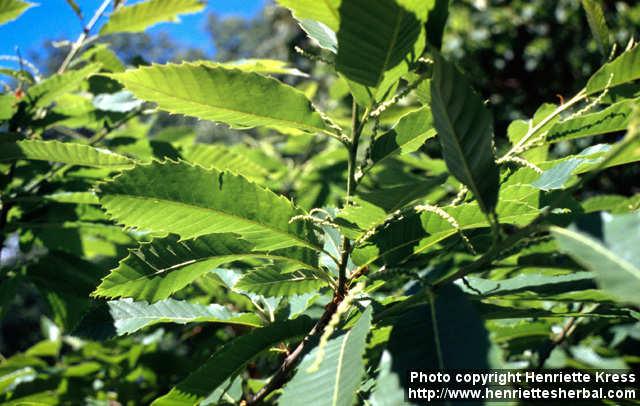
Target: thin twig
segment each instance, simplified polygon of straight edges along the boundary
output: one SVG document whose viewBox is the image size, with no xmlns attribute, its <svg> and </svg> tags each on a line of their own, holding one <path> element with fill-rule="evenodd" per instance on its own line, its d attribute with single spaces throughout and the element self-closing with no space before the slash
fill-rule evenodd
<svg viewBox="0 0 640 406">
<path fill-rule="evenodd" d="M 343 237 L 342 252 L 338 269 L 339 276 L 338 285 L 331 302 L 325 307 L 325 311 L 317 323 L 291 353 L 285 359 L 269 382 L 251 398 L 246 400 L 247 405 L 258 404 L 272 392 L 285 384 L 290 373 L 309 344 L 316 336 L 322 333 L 346 295 L 353 278 L 361 274 L 354 274 L 348 279 L 346 274 L 349 258 L 354 246 L 349 238 Z M 361 119 L 358 115 L 357 105 L 354 98 L 352 108 L 352 136 L 350 141 L 344 143 L 349 149 L 347 186 L 345 204 L 349 205 L 351 196 L 355 193 L 358 180 L 355 176 L 355 170 L 357 166 L 357 157 L 359 140 L 366 121 L 370 117 L 369 110 L 365 110 Z"/>
<path fill-rule="evenodd" d="M 76 41 L 72 44 L 69 52 L 62 63 L 57 72 L 59 74 L 63 73 L 68 67 L 71 62 L 77 53 L 85 44 L 85 42 L 89 34 L 99 20 L 105 12 L 108 6 L 111 2 L 111 0 L 104 0 L 100 7 L 96 11 L 91 19 L 88 23 L 83 29 L 83 31 L 78 37 Z"/>
<path fill-rule="evenodd" d="M 537 370 L 541 370 L 551 355 L 554 349 L 558 347 L 570 337 L 576 329 L 577 325 L 580 320 L 580 316 L 574 316 L 569 318 L 558 335 L 550 340 L 545 347 L 541 350 L 538 361 Z M 583 313 L 587 313 L 594 310 L 592 309 L 584 309 L 584 304 L 581 303 L 578 308 L 578 312 Z"/>
<path fill-rule="evenodd" d="M 334 299 L 326 306 L 325 311 L 319 320 L 305 337 L 298 345 L 285 359 L 269 382 L 263 387 L 251 398 L 246 401 L 247 405 L 259 404 L 262 400 L 272 392 L 280 387 L 285 383 L 288 376 L 297 363 L 298 360 L 312 340 L 323 331 L 326 326 L 335 312 L 342 299 L 334 295 Z"/>
<path fill-rule="evenodd" d="M 587 95 L 585 90 L 583 89 L 571 99 L 557 108 L 557 109 L 534 126 L 532 126 L 526 134 L 506 153 L 498 160 L 506 160 L 509 158 L 522 152 L 528 142 L 543 128 L 556 117 L 576 104 L 585 99 Z"/>
<path fill-rule="evenodd" d="M 359 141 L 362 129 L 362 124 L 358 115 L 358 106 L 354 97 L 352 104 L 352 136 L 349 144 L 347 185 L 345 204 L 349 205 L 357 187 L 356 171 L 357 165 L 357 158 Z M 339 269 L 338 289 L 337 294 L 340 298 L 345 296 L 347 287 L 347 278 L 346 274 L 349 257 L 353 248 L 350 239 L 343 235 L 342 254 Z"/>
</svg>

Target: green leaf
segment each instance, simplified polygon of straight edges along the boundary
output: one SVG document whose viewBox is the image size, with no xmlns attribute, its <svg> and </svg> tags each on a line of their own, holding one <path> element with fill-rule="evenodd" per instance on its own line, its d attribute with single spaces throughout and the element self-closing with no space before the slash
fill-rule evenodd
<svg viewBox="0 0 640 406">
<path fill-rule="evenodd" d="M 79 59 L 84 61 L 100 63 L 102 65 L 102 69 L 112 72 L 122 72 L 125 70 L 125 66 L 115 53 L 111 50 L 107 44 L 101 43 L 95 45 L 83 53 L 82 54 Z"/>
<path fill-rule="evenodd" d="M 32 103 L 33 108 L 38 108 L 45 107 L 57 100 L 59 96 L 77 89 L 87 77 L 99 71 L 101 66 L 100 64 L 90 64 L 78 70 L 73 70 L 60 74 L 55 74 L 29 88 L 26 93 L 26 99 Z"/>
<path fill-rule="evenodd" d="M 157 103 L 159 108 L 168 112 L 188 115 L 202 119 L 222 122 L 236 128 L 249 128 L 260 126 L 294 128 L 309 132 L 321 132 L 328 131 L 327 125 L 302 92 L 275 79 L 263 76 L 256 73 L 192 63 L 155 65 L 107 75 L 120 82 L 140 99 Z"/>
<path fill-rule="evenodd" d="M 161 22 L 179 22 L 178 14 L 188 14 L 198 12 L 205 7 L 205 3 L 199 0 L 149 0 L 131 5 L 118 8 L 110 17 L 108 21 L 100 30 L 100 34 L 103 35 L 121 32 L 141 32 L 154 25 Z"/>
<path fill-rule="evenodd" d="M 348 205 L 341 209 L 337 217 L 337 223 L 342 226 L 342 232 L 348 237 L 352 239 L 358 239 L 364 232 L 382 224 L 387 217 L 386 211 L 382 208 L 359 198 L 355 198 L 350 206 Z M 352 231 L 354 228 L 360 232 L 354 234 Z"/>
<path fill-rule="evenodd" d="M 393 358 L 390 353 L 386 349 L 382 355 L 378 369 L 378 374 L 376 378 L 376 385 L 368 402 L 373 406 L 389 406 L 404 405 L 405 401 L 404 390 L 402 386 L 402 382 L 405 378 L 397 374 L 392 370 Z"/>
<path fill-rule="evenodd" d="M 605 296 L 600 289 L 594 289 L 587 291 L 582 291 L 579 293 L 590 292 L 594 294 L 594 301 L 587 298 L 579 298 L 582 304 L 596 308 L 587 313 L 581 312 L 573 306 L 572 302 L 554 301 L 553 295 L 544 295 L 537 299 L 522 298 L 518 296 L 508 296 L 504 298 L 499 298 L 495 303 L 487 301 L 479 302 L 476 305 L 482 318 L 486 320 L 498 320 L 505 321 L 509 319 L 525 319 L 538 318 L 553 319 L 557 320 L 561 317 L 591 317 L 606 318 L 621 317 L 625 318 L 629 316 L 629 311 L 621 308 L 612 302 L 610 298 L 607 300 L 599 300 L 598 296 Z"/>
<path fill-rule="evenodd" d="M 284 256 L 293 253 L 294 255 L 301 250 L 284 250 L 268 252 L 255 251 L 253 244 L 239 238 L 234 234 L 210 234 L 195 239 L 180 241 L 176 235 L 155 239 L 148 243 L 141 244 L 139 248 L 130 252 L 109 275 L 104 278 L 93 294 L 96 296 L 112 298 L 117 297 L 130 297 L 151 302 L 168 298 L 173 293 L 183 288 L 205 273 L 226 264 L 238 261 L 253 259 L 270 259 L 288 261 L 300 268 L 311 268 L 313 267 L 297 259 Z"/>
<path fill-rule="evenodd" d="M 125 113 L 131 111 L 141 106 L 143 102 L 137 99 L 128 91 L 120 91 L 120 92 L 104 94 L 100 94 L 95 97 L 93 101 L 93 106 L 98 110 Z"/>
<path fill-rule="evenodd" d="M 290 66 L 287 62 L 273 59 L 242 59 L 223 63 L 218 62 L 204 61 L 194 62 L 197 64 L 210 67 L 219 67 L 227 69 L 236 69 L 245 72 L 252 72 L 264 74 L 284 74 L 305 77 L 309 76 L 296 68 Z"/>
<path fill-rule="evenodd" d="M 44 119 L 38 122 L 37 126 L 42 125 L 43 128 L 54 126 L 72 128 L 85 128 L 100 131 L 106 126 L 112 126 L 120 119 L 124 118 L 124 114 L 113 113 L 97 110 L 93 105 L 92 100 L 79 94 L 68 93 L 58 96 L 55 100 L 55 105 L 50 108 L 49 112 Z"/>
<path fill-rule="evenodd" d="M 623 302 L 632 303 L 636 305 L 640 304 L 640 256 L 637 251 L 640 244 L 640 212 L 613 215 L 605 213 L 588 216 L 581 221 L 569 228 L 552 227 L 551 231 L 555 238 L 560 250 L 567 253 L 577 262 L 587 269 L 595 273 L 597 281 L 601 288 L 613 295 Z"/>
<path fill-rule="evenodd" d="M 459 233 L 448 220 L 430 211 L 425 211 L 420 213 L 410 212 L 404 213 L 402 217 L 391 221 L 383 227 L 379 227 L 367 240 L 359 244 L 354 251 L 352 257 L 355 263 L 360 266 L 364 266 L 380 260 L 389 266 L 396 266 L 401 264 L 412 257 L 425 253 L 440 242 Z M 540 211 L 526 202 L 507 199 L 502 199 L 496 210 L 503 224 L 524 225 L 537 216 Z M 476 203 L 453 206 L 447 206 L 442 209 L 456 221 L 461 230 L 489 227 L 486 217 Z M 366 213 L 360 213 L 360 218 L 367 218 Z M 368 214 L 375 215 L 374 211 L 368 209 Z M 377 224 L 381 224 L 378 219 Z"/>
<path fill-rule="evenodd" d="M 640 106 L 640 100 L 627 100 L 616 103 L 601 111 L 594 113 L 579 116 L 558 122 L 551 127 L 545 138 L 547 142 L 552 143 L 585 137 L 605 134 L 625 130 L 629 123 L 634 107 L 635 106 Z"/>
<path fill-rule="evenodd" d="M 527 120 L 518 119 L 511 122 L 507 130 L 509 140 L 515 149 L 525 136 L 531 136 L 529 132 L 536 128 L 539 133 L 546 133 L 560 118 L 556 113 L 558 106 L 551 103 L 543 103 L 536 111 L 531 119 Z M 522 153 L 521 157 L 535 164 L 547 159 L 549 146 L 545 144 L 532 148 Z"/>
<path fill-rule="evenodd" d="M 28 349 L 25 353 L 25 355 L 36 357 L 58 357 L 62 344 L 62 342 L 58 340 L 44 340 L 37 343 Z"/>
<path fill-rule="evenodd" d="M 543 190 L 563 189 L 574 185 L 577 180 L 577 175 L 635 162 L 640 161 L 640 132 L 633 120 L 637 113 L 630 121 L 627 136 L 622 140 L 612 145 L 606 144 L 598 144 L 587 148 L 579 154 L 552 161 L 545 162 L 539 165 L 545 171 L 532 185 Z"/>
<path fill-rule="evenodd" d="M 575 179 L 576 170 L 582 165 L 591 164 L 596 164 L 602 161 L 602 154 L 609 150 L 609 146 L 605 144 L 590 147 L 586 149 L 579 154 L 561 160 L 542 173 L 539 178 L 532 183 L 533 186 L 545 191 L 563 189 L 571 185 L 570 181 Z"/>
<path fill-rule="evenodd" d="M 196 144 L 182 150 L 181 155 L 185 160 L 203 167 L 207 169 L 214 168 L 218 170 L 227 170 L 243 176 L 251 180 L 262 180 L 268 177 L 269 171 L 265 168 L 251 160 L 248 155 L 232 149 L 224 145 L 216 144 Z"/>
<path fill-rule="evenodd" d="M 161 323 L 175 323 L 182 324 L 198 322 L 210 322 L 243 325 L 257 327 L 262 325 L 260 318 L 252 313 L 236 313 L 231 311 L 226 307 L 218 304 L 200 305 L 183 301 L 168 299 L 151 304 L 144 302 L 135 302 L 129 299 L 108 302 L 110 313 L 113 318 L 118 335 L 130 334 L 147 327 Z"/>
<path fill-rule="evenodd" d="M 307 34 L 310 38 L 316 41 L 319 46 L 330 51 L 336 55 L 338 48 L 337 36 L 336 33 L 323 23 L 309 19 L 304 19 L 299 21 L 300 26 Z"/>
<path fill-rule="evenodd" d="M 371 307 L 368 307 L 362 314 L 354 326 L 348 331 L 329 340 L 324 349 L 324 355 L 317 371 L 310 372 L 309 367 L 315 363 L 318 350 L 318 346 L 305 356 L 298 367 L 296 373 L 289 383 L 285 385 L 283 394 L 279 400 L 279 404 L 284 406 L 305 404 L 321 406 L 325 405 L 338 406 L 352 406 L 356 399 L 356 394 L 365 371 L 363 358 L 365 349 L 366 340 L 371 324 Z"/>
<path fill-rule="evenodd" d="M 426 27 L 427 40 L 429 44 L 440 50 L 442 46 L 442 40 L 449 13 L 449 0 L 435 0 L 435 3 L 428 16 Z"/>
<path fill-rule="evenodd" d="M 194 145 L 196 135 L 194 127 L 186 126 L 170 126 L 164 128 L 153 135 L 152 139 L 154 140 L 166 142 L 170 143 L 176 146 L 185 147 Z"/>
<path fill-rule="evenodd" d="M 435 58 L 434 76 L 431 82 L 432 112 L 445 162 L 451 173 L 473 193 L 484 213 L 492 213 L 497 203 L 499 184 L 499 171 L 494 159 L 493 140 L 493 127 L 491 114 L 484 105 L 478 94 L 473 91 L 469 82 L 456 67 L 437 54 Z"/>
<path fill-rule="evenodd" d="M 75 0 L 66 0 L 67 4 L 71 7 L 75 14 L 76 14 L 82 21 L 83 17 L 81 9 Z"/>
<path fill-rule="evenodd" d="M 606 57 L 609 55 L 610 43 L 609 38 L 610 34 L 607 26 L 606 21 L 600 0 L 582 0 L 582 5 L 586 13 L 588 24 L 602 54 Z"/>
<path fill-rule="evenodd" d="M 304 335 L 314 324 L 312 320 L 304 315 L 295 319 L 274 323 L 266 327 L 255 330 L 230 342 L 217 351 L 199 368 L 176 386 L 166 395 L 155 400 L 152 404 L 156 406 L 167 406 L 192 405 L 197 404 L 219 388 L 228 380 L 240 372 L 247 363 L 263 352 L 285 340 L 291 340 Z M 217 399 L 210 399 L 215 403 Z"/>
<path fill-rule="evenodd" d="M 577 172 L 578 174 L 605 169 L 611 167 L 636 162 L 640 160 L 640 110 L 636 109 L 633 114 L 630 120 L 626 136 L 620 141 L 612 145 L 608 145 L 603 154 L 602 161 L 596 164 L 584 165 L 578 168 Z"/>
<path fill-rule="evenodd" d="M 637 45 L 623 53 L 611 62 L 604 65 L 588 80 L 586 87 L 587 94 L 593 94 L 602 91 L 607 87 L 611 88 L 622 84 L 636 80 L 640 78 L 640 46 Z"/>
<path fill-rule="evenodd" d="M 0 75 L 8 76 L 17 80 L 23 82 L 27 84 L 31 84 L 35 83 L 35 79 L 31 72 L 23 69 L 13 69 L 5 67 L 0 67 Z M 11 94 L 7 94 L 7 96 L 14 96 Z"/>
<path fill-rule="evenodd" d="M 14 142 L 0 142 L 0 161 L 8 161 L 22 159 L 57 162 L 74 165 L 95 166 L 93 167 L 125 168 L 130 167 L 134 164 L 132 160 L 122 155 L 117 154 L 105 149 L 92 147 L 88 145 L 78 144 L 69 142 L 30 140 L 21 140 Z"/>
<path fill-rule="evenodd" d="M 103 268 L 85 260 L 72 255 L 57 251 L 50 251 L 47 255 L 40 258 L 38 262 L 29 266 L 27 272 L 28 278 L 42 293 L 49 306 L 54 320 L 58 326 L 62 326 L 67 331 L 71 331 L 89 309 L 90 303 L 89 294 L 104 274 Z"/>
<path fill-rule="evenodd" d="M 15 112 L 16 108 L 16 97 L 12 94 L 0 94 L 0 121 L 8 120 L 12 117 Z"/>
<path fill-rule="evenodd" d="M 507 134 L 510 142 L 514 146 L 525 137 L 530 130 L 542 123 L 542 121 L 555 112 L 558 106 L 551 103 L 544 103 L 537 109 L 532 118 L 528 120 L 520 119 L 515 120 L 510 123 L 507 130 Z M 541 133 L 549 129 L 558 119 L 552 119 L 539 129 Z"/>
<path fill-rule="evenodd" d="M 387 348 L 393 358 L 392 370 L 401 377 L 407 377 L 409 370 L 414 370 L 418 364 L 424 370 L 461 369 L 479 369 L 488 368 L 489 336 L 476 309 L 456 285 L 447 285 L 435 293 L 435 298 L 428 295 L 429 303 L 405 310 L 396 318 L 390 318 L 393 325 Z"/>
<path fill-rule="evenodd" d="M 626 213 L 640 209 L 640 194 L 636 194 L 628 198 L 620 195 L 599 195 L 590 197 L 581 202 L 581 205 L 585 213 L 591 213 L 597 211 L 607 211 L 613 213 L 613 214 Z"/>
<path fill-rule="evenodd" d="M 23 382 L 33 380 L 37 377 L 37 371 L 29 365 L 21 368 L 12 368 L 10 366 L 5 368 L 5 370 L 0 370 L 0 392 L 5 393 L 14 389 Z M 17 406 L 21 403 L 13 403 Z M 2 402 L 6 405 L 9 402 Z"/>
<path fill-rule="evenodd" d="M 256 244 L 255 249 L 272 250 L 294 246 L 302 246 L 318 249 L 310 227 L 306 222 L 288 222 L 292 217 L 303 213 L 287 199 L 231 173 L 209 170 L 183 162 L 177 163 L 168 161 L 161 163 L 157 162 L 137 166 L 112 180 L 99 186 L 98 193 L 101 203 L 111 218 L 126 226 L 161 233 L 172 233 L 180 235 L 184 240 L 207 234 L 233 232 Z"/>
<path fill-rule="evenodd" d="M 301 21 L 307 19 L 317 21 L 325 25 L 333 31 L 336 32 L 340 25 L 340 17 L 339 8 L 342 0 L 323 0 L 319 1 L 315 0 L 275 0 L 278 4 L 291 10 L 295 18 Z"/>
<path fill-rule="evenodd" d="M 441 174 L 440 176 L 393 186 L 374 189 L 370 191 L 359 190 L 358 194 L 362 199 L 383 208 L 388 212 L 392 212 L 403 207 L 412 202 L 423 198 L 436 188 L 441 187 L 445 182 L 447 178 L 447 174 Z"/>
<path fill-rule="evenodd" d="M 19 0 L 0 0 L 0 24 L 4 24 L 17 18 L 29 8 L 37 4 L 35 4 Z"/>
<path fill-rule="evenodd" d="M 374 163 L 378 163 L 391 156 L 398 154 L 405 154 L 413 152 L 417 150 L 429 139 L 435 136 L 436 132 L 433 126 L 433 120 L 430 109 L 425 106 L 402 117 L 392 129 L 374 140 L 371 149 L 371 158 Z"/>
<path fill-rule="evenodd" d="M 316 291 L 322 287 L 327 285 L 327 282 L 319 277 L 311 271 L 298 271 L 287 273 L 282 272 L 272 266 L 267 266 L 249 272 L 243 275 L 233 289 L 261 295 L 267 297 L 278 297 L 298 295 Z"/>
<path fill-rule="evenodd" d="M 546 298 L 553 294 L 592 289 L 596 287 L 593 282 L 594 274 L 590 272 L 575 272 L 568 274 L 551 274 L 543 273 L 541 269 L 534 271 L 524 273 L 522 269 L 519 269 L 520 274 L 511 278 L 495 280 L 490 280 L 472 276 L 467 277 L 470 285 L 475 289 L 462 288 L 469 294 L 475 295 L 481 292 L 481 297 L 498 297 L 517 294 L 523 292 L 530 292 L 539 294 L 541 299 Z"/>
<path fill-rule="evenodd" d="M 386 72 L 396 67 L 401 69 L 388 79 L 393 81 L 407 71 L 408 65 L 420 57 L 425 45 L 425 34 L 423 25 L 432 2 L 425 2 L 414 0 L 380 0 L 373 2 L 366 0 L 352 0 L 342 2 L 339 10 L 341 23 L 337 33 L 338 45 L 338 53 L 336 59 L 336 68 L 348 78 L 354 81 L 370 87 L 377 87 L 382 82 Z"/>
<path fill-rule="evenodd" d="M 60 191 L 62 192 L 58 192 L 43 196 L 42 198 L 49 201 L 61 203 L 82 204 L 99 204 L 99 201 L 96 195 L 92 192 L 64 192 Z"/>
</svg>

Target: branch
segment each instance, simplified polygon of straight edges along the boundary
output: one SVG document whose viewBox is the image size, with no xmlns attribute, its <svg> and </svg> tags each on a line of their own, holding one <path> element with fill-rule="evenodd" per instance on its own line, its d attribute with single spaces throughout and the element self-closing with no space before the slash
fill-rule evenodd
<svg viewBox="0 0 640 406">
<path fill-rule="evenodd" d="M 355 174 L 357 163 L 357 156 L 360 136 L 362 131 L 362 124 L 358 116 L 358 106 L 354 97 L 352 104 L 352 136 L 348 146 L 348 174 L 347 179 L 346 204 L 348 205 L 353 194 L 354 194 L 357 187 L 357 182 Z"/>
<path fill-rule="evenodd" d="M 270 381 L 251 398 L 244 403 L 248 405 L 257 404 L 272 392 L 284 385 L 290 373 L 309 344 L 317 335 L 321 334 L 344 299 L 350 282 L 352 278 L 348 279 L 346 274 L 349 257 L 353 248 L 353 244 L 350 239 L 343 237 L 342 252 L 338 268 L 339 277 L 338 286 L 330 303 L 325 307 L 325 311 L 319 320 L 305 337 L 291 353 L 287 356 Z M 348 172 L 345 204 L 348 205 L 357 187 L 356 171 L 359 140 L 366 121 L 369 116 L 368 109 L 364 113 L 361 120 L 358 116 L 358 108 L 354 97 L 352 105 L 352 139 L 345 143 L 348 149 Z"/>
<path fill-rule="evenodd" d="M 284 385 L 289 374 L 298 362 L 298 360 L 314 337 L 321 333 L 329 322 L 343 299 L 344 298 L 336 295 L 330 303 L 325 307 L 325 311 L 319 320 L 299 344 L 285 359 L 270 381 L 262 388 L 250 399 L 246 401 L 247 405 L 259 404 L 262 400 L 272 392 Z"/>
<path fill-rule="evenodd" d="M 574 97 L 567 102 L 561 105 L 553 112 L 538 123 L 537 125 L 530 127 L 529 131 L 506 153 L 498 160 L 505 160 L 526 150 L 527 142 L 529 141 L 543 128 L 556 117 L 573 106 L 586 98 L 586 91 L 583 89 L 574 96 Z"/>
<path fill-rule="evenodd" d="M 574 316 L 568 319 L 567 323 L 563 326 L 562 330 L 558 336 L 551 339 L 549 342 L 541 352 L 539 356 L 538 366 L 537 366 L 536 370 L 540 370 L 543 369 L 546 362 L 551 355 L 554 349 L 560 345 L 575 331 L 576 325 L 578 318 Z"/>
<path fill-rule="evenodd" d="M 561 332 L 556 337 L 552 338 L 544 348 L 540 352 L 538 363 L 537 370 L 543 369 L 546 362 L 551 355 L 554 349 L 566 341 L 574 332 L 578 324 L 584 317 L 574 316 L 569 318 L 567 322 L 564 325 Z M 584 302 L 579 305 L 578 311 L 586 316 L 597 308 L 599 306 L 596 304 L 590 308 L 584 308 Z"/>
<path fill-rule="evenodd" d="M 362 127 L 361 123 L 358 117 L 358 107 L 355 98 L 353 98 L 352 105 L 352 137 L 348 146 L 348 164 L 347 187 L 345 205 L 349 205 L 352 197 L 357 187 L 356 173 L 358 148 Z M 337 296 L 343 298 L 346 293 L 347 285 L 347 276 L 346 276 L 348 260 L 352 250 L 351 240 L 343 236 L 342 247 L 342 254 L 339 266 L 339 274 Z"/>
<path fill-rule="evenodd" d="M 88 36 L 91 31 L 95 25 L 102 16 L 111 2 L 111 0 L 104 0 L 91 19 L 88 23 L 83 29 L 83 31 L 72 45 L 70 50 L 57 72 L 59 74 L 64 72 L 68 67 L 70 63 L 73 59 L 79 50 L 83 47 Z"/>
</svg>

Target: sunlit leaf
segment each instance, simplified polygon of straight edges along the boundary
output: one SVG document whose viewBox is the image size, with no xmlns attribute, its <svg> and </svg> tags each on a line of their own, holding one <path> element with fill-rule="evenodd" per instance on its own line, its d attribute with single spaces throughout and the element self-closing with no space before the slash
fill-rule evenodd
<svg viewBox="0 0 640 406">
<path fill-rule="evenodd" d="M 154 239 L 149 243 L 142 244 L 138 249 L 134 250 L 105 278 L 93 294 L 102 297 L 129 297 L 139 300 L 146 300 L 152 302 L 168 298 L 173 293 L 183 288 L 200 276 L 223 265 L 238 261 L 254 259 L 275 259 L 292 262 L 301 268 L 313 268 L 296 257 L 300 255 L 299 250 L 263 251 L 256 250 L 253 244 L 241 239 L 236 234 L 211 234 L 194 239 L 181 241 L 175 236 Z M 287 254 L 293 254 L 291 259 Z M 314 258 L 309 256 L 310 262 Z"/>
<path fill-rule="evenodd" d="M 131 167 L 134 161 L 124 156 L 105 149 L 92 147 L 88 145 L 71 143 L 71 142 L 29 140 L 21 140 L 14 142 L 0 142 L 0 161 L 4 161 L 22 159 L 58 162 L 68 164 L 101 167 L 108 167 L 118 169 Z"/>
<path fill-rule="evenodd" d="M 222 122 L 238 128 L 249 128 L 259 126 L 270 126 L 300 129 L 309 132 L 318 132 L 329 131 L 327 125 L 303 93 L 274 79 L 251 72 L 190 63 L 148 66 L 109 75 L 120 82 L 140 99 L 157 103 L 160 109 L 173 113 L 183 114 L 203 119 Z"/>
<path fill-rule="evenodd" d="M 130 334 L 144 328 L 161 323 L 175 323 L 182 324 L 200 322 L 209 322 L 233 324 L 252 326 L 261 326 L 262 322 L 259 317 L 251 313 L 234 313 L 224 306 L 218 304 L 200 305 L 178 300 L 168 299 L 150 304 L 146 302 L 135 302 L 129 299 L 108 302 L 109 308 L 119 335 Z"/>
<path fill-rule="evenodd" d="M 175 233 L 186 239 L 213 233 L 235 233 L 256 244 L 255 249 L 270 250 L 294 246 L 304 246 L 316 249 L 316 242 L 307 223 L 301 222 L 288 222 L 291 218 L 302 213 L 287 199 L 231 173 L 205 169 L 185 163 L 163 162 L 154 162 L 148 165 L 140 165 L 123 173 L 112 181 L 100 185 L 98 191 L 100 202 L 111 218 L 126 226 L 161 233 Z"/>
<path fill-rule="evenodd" d="M 121 32 L 140 32 L 160 22 L 180 22 L 178 15 L 194 13 L 202 10 L 206 4 L 199 0 L 147 0 L 131 5 L 118 8 L 110 17 L 108 21 L 100 30 L 101 35 L 111 34 Z"/>
<path fill-rule="evenodd" d="M 17 18 L 29 8 L 35 5 L 34 3 L 31 3 L 20 0 L 0 0 L 0 24 L 4 24 Z"/>
</svg>

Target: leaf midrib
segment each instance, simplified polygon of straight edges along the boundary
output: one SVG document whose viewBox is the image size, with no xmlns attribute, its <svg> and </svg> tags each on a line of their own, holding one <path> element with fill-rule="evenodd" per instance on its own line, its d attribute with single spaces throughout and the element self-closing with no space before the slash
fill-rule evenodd
<svg viewBox="0 0 640 406">
<path fill-rule="evenodd" d="M 302 239 L 297 236 L 257 221 L 226 212 L 213 208 L 200 206 L 163 198 L 128 194 L 114 193 L 113 194 L 109 193 L 107 197 L 102 197 L 102 199 L 120 197 L 148 201 L 152 200 L 156 202 L 161 201 L 168 205 L 173 205 L 189 207 L 190 208 L 207 212 L 213 212 L 224 216 L 233 218 L 243 222 L 247 222 L 269 230 L 279 235 L 285 236 L 292 240 L 299 242 L 303 246 L 312 249 L 317 252 L 321 252 L 321 248 L 308 241 Z M 112 212 L 112 210 L 108 210 L 108 212 Z"/>
<path fill-rule="evenodd" d="M 402 143 L 398 143 L 396 148 L 394 148 L 374 162 L 375 166 L 376 165 L 397 154 L 401 151 L 404 146 L 411 143 L 416 141 L 416 139 L 424 135 L 427 139 L 433 138 L 438 132 L 433 128 L 429 128 L 429 129 L 416 135 L 412 138 Z M 375 140 L 379 140 L 386 134 L 382 134 L 384 135 Z M 389 131 L 396 131 L 393 129 Z"/>
<path fill-rule="evenodd" d="M 214 259 L 224 259 L 232 257 L 236 257 L 265 258 L 277 260 L 281 260 L 294 262 L 302 266 L 306 269 L 311 269 L 320 271 L 319 269 L 296 259 L 279 255 L 272 255 L 268 253 L 241 253 L 222 255 L 217 256 L 213 255 L 206 257 L 188 260 L 183 262 L 166 268 L 159 269 L 152 275 L 160 274 L 173 271 L 173 270 Z M 145 261 L 152 269 L 157 269 L 149 263 Z"/>
<path fill-rule="evenodd" d="M 178 96 L 143 84 L 139 81 L 135 81 L 135 86 L 140 87 L 152 92 L 158 93 L 166 97 L 175 99 L 200 106 L 221 110 L 227 112 L 238 114 L 242 114 L 268 120 L 274 121 L 277 123 L 293 125 L 297 128 L 309 129 L 320 132 L 325 132 L 333 134 L 325 128 L 321 128 L 290 120 L 278 119 L 272 117 L 259 114 L 226 107 L 221 107 L 217 105 L 207 104 L 199 101 Z M 122 73 L 120 74 L 109 75 L 107 76 L 122 77 L 127 73 Z M 319 115 L 318 111 L 311 111 L 312 116 L 314 113 Z M 215 122 L 219 120 L 211 120 Z M 284 84 L 278 83 L 278 84 L 282 85 Z"/>
<path fill-rule="evenodd" d="M 306 268 L 310 268 L 318 271 L 318 269 L 298 260 L 287 257 L 275 255 L 271 255 L 267 253 L 248 253 L 244 254 L 232 254 L 206 257 L 184 262 L 167 268 L 156 270 L 156 272 L 127 281 L 130 282 L 138 282 L 153 277 L 174 271 L 182 268 L 188 266 L 215 259 L 222 260 L 224 263 L 235 259 L 250 258 L 258 258 L 282 260 L 294 262 L 302 265 Z M 145 261 L 146 266 L 147 265 L 154 270 L 157 269 L 147 262 Z"/>
<path fill-rule="evenodd" d="M 332 399 L 332 405 L 335 406 L 338 404 L 339 396 L 339 388 L 340 378 L 342 370 L 342 365 L 344 356 L 344 352 L 350 336 L 353 330 L 349 330 L 345 335 L 342 343 L 341 344 L 340 350 L 338 358 L 338 363 L 336 369 L 336 375 L 335 382 Z"/>
<path fill-rule="evenodd" d="M 241 318 L 245 316 L 234 316 L 227 318 L 222 318 L 215 316 L 201 315 L 189 317 L 185 316 L 172 316 L 162 315 L 160 316 L 129 316 L 120 318 L 115 322 L 128 322 L 140 320 L 143 321 L 157 321 L 168 320 L 174 322 L 187 322 L 196 320 L 209 321 L 229 321 Z M 252 315 L 252 313 L 245 313 L 245 315 Z"/>
<path fill-rule="evenodd" d="M 461 158 L 461 162 L 473 193 L 475 196 L 483 212 L 487 212 L 487 208 L 477 186 L 469 168 L 461 146 L 458 139 L 458 134 L 455 130 L 453 124 L 446 108 L 445 107 L 444 99 L 442 95 L 442 90 L 439 85 L 438 88 L 437 97 L 439 98 L 442 105 L 441 112 L 444 112 L 445 123 L 453 136 L 453 144 L 457 152 Z"/>
<path fill-rule="evenodd" d="M 376 85 L 377 87 L 382 80 L 384 76 L 384 74 L 387 70 L 390 58 L 393 50 L 397 42 L 398 37 L 400 28 L 400 23 L 402 22 L 404 15 L 404 10 L 397 5 L 398 11 L 392 35 L 390 37 L 389 43 L 382 68 L 378 75 L 378 79 Z"/>
<path fill-rule="evenodd" d="M 363 267 L 369 265 L 379 259 L 388 254 L 420 241 L 433 237 L 437 238 L 428 244 L 418 249 L 407 257 L 403 259 L 403 261 L 414 255 L 421 253 L 439 242 L 443 239 L 455 234 L 460 230 L 464 230 L 485 227 L 489 227 L 489 224 L 485 222 L 475 222 L 469 224 L 463 225 L 458 229 L 452 227 L 451 229 L 440 231 L 423 237 L 410 240 L 396 246 L 386 251 L 380 253 L 359 267 Z M 521 217 L 529 213 L 520 213 L 502 217 L 502 220 Z M 365 247 L 363 245 L 359 248 Z"/>
<path fill-rule="evenodd" d="M 640 280 L 640 271 L 632 264 L 617 255 L 605 246 L 589 237 L 585 236 L 580 233 L 558 227 L 553 227 L 552 230 L 556 233 L 560 234 L 581 244 L 597 252 L 619 266 L 632 276 Z"/>
<path fill-rule="evenodd" d="M 138 320 L 145 321 L 157 321 L 168 320 L 174 322 L 187 322 L 197 320 L 213 322 L 219 321 L 222 322 L 228 322 L 254 315 L 251 313 L 238 313 L 240 314 L 233 315 L 227 318 L 223 318 L 210 315 L 200 315 L 188 317 L 189 316 L 170 316 L 166 315 L 156 316 L 130 316 L 120 317 L 115 322 L 130 322 Z M 258 325 L 260 324 L 252 323 L 250 321 L 245 323 L 248 325 Z M 236 324 L 246 324 L 244 323 L 233 323 Z"/>
<path fill-rule="evenodd" d="M 244 282 L 245 285 L 259 286 L 272 285 L 290 283 L 295 283 L 303 281 L 321 281 L 323 280 L 317 277 L 306 276 L 304 277 L 299 277 L 284 279 L 261 282 L 262 281 L 252 281 L 252 283 Z"/>
</svg>

